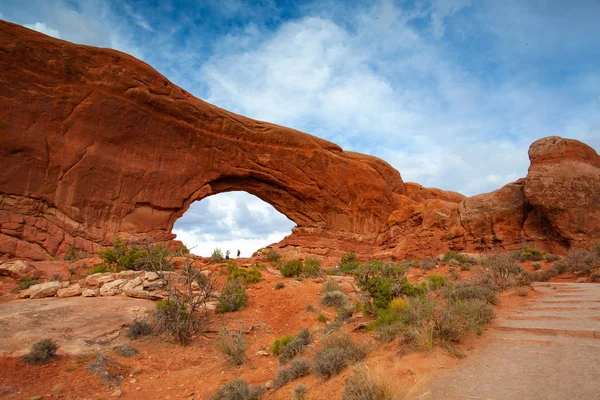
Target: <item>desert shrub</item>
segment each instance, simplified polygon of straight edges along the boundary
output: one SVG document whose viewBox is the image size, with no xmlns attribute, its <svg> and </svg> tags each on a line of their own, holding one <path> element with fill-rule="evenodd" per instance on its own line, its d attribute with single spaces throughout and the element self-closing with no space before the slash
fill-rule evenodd
<svg viewBox="0 0 600 400">
<path fill-rule="evenodd" d="M 228 279 L 225 284 L 218 298 L 218 304 L 215 311 L 218 313 L 232 312 L 241 309 L 246 303 L 248 299 L 248 295 L 246 289 L 246 285 L 243 279 L 236 278 L 234 279 Z"/>
<path fill-rule="evenodd" d="M 276 290 L 283 289 L 285 286 L 284 282 L 278 282 L 274 285 L 274 289 Z"/>
<path fill-rule="evenodd" d="M 293 277 L 302 275 L 303 266 L 302 261 L 297 259 L 293 259 L 283 263 L 280 268 L 280 272 L 287 277 Z"/>
<path fill-rule="evenodd" d="M 317 317 L 317 321 L 318 321 L 322 323 L 326 323 L 327 322 L 327 318 L 324 314 L 320 313 Z"/>
<path fill-rule="evenodd" d="M 369 313 L 376 314 L 377 309 L 385 309 L 393 298 L 403 295 L 408 296 L 413 296 L 422 295 L 425 291 L 424 286 L 410 284 L 405 276 L 406 269 L 396 264 L 386 263 L 376 260 L 358 268 L 355 272 L 355 281 L 363 296 L 364 310 Z"/>
<path fill-rule="evenodd" d="M 121 383 L 125 370 L 122 365 L 116 362 L 111 358 L 98 353 L 95 354 L 94 360 L 86 365 L 85 368 L 93 373 L 102 377 L 107 384 Z M 90 358 L 84 358 L 82 361 L 83 363 Z"/>
<path fill-rule="evenodd" d="M 152 271 L 160 271 L 173 270 L 174 268 L 170 261 L 172 256 L 171 252 L 165 244 L 159 244 L 153 245 L 147 242 L 140 245 L 130 247 L 116 238 L 111 248 L 98 252 L 98 256 L 102 259 L 109 270 L 113 271 L 134 270 L 139 271 L 143 270 Z"/>
<path fill-rule="evenodd" d="M 97 273 L 101 273 L 114 272 L 113 268 L 112 270 L 107 264 L 101 263 L 96 265 L 91 269 L 87 272 L 87 275 L 92 275 Z"/>
<path fill-rule="evenodd" d="M 325 293 L 327 292 L 340 291 L 344 292 L 343 291 L 341 287 L 341 286 L 334 281 L 330 279 L 326 279 L 322 287 L 322 291 Z"/>
<path fill-rule="evenodd" d="M 238 331 L 230 330 L 226 328 L 219 329 L 217 340 L 217 344 L 218 348 L 225 356 L 228 362 L 234 365 L 241 365 L 245 363 L 246 359 L 246 352 L 249 347 L 244 334 L 241 330 Z"/>
<path fill-rule="evenodd" d="M 304 328 L 294 337 L 287 343 L 282 347 L 281 352 L 279 356 L 279 362 L 284 363 L 294 358 L 298 355 L 303 353 L 305 349 L 313 340 L 311 333 L 308 329 Z"/>
<path fill-rule="evenodd" d="M 219 248 L 215 248 L 212 253 L 210 259 L 211 262 L 219 263 L 223 261 L 224 259 L 223 253 L 221 249 Z"/>
<path fill-rule="evenodd" d="M 521 249 L 511 252 L 511 257 L 522 262 L 529 261 L 540 261 L 544 260 L 545 256 L 545 252 L 541 250 L 536 248 L 525 247 Z"/>
<path fill-rule="evenodd" d="M 439 313 L 434 311 L 434 322 L 435 336 L 444 341 L 445 340 L 452 342 L 459 342 L 461 338 L 466 332 L 471 331 L 479 335 L 483 333 L 484 328 L 494 317 L 494 312 L 492 306 L 488 303 L 479 299 L 468 299 L 466 300 L 459 300 L 449 301 L 443 309 Z"/>
<path fill-rule="evenodd" d="M 359 262 L 357 257 L 355 253 L 354 252 L 350 252 L 343 255 L 341 259 L 340 266 L 339 264 L 340 268 L 343 272 L 348 272 L 352 271 L 358 267 L 359 266 Z"/>
<path fill-rule="evenodd" d="M 34 285 L 40 284 L 40 280 L 32 278 L 33 277 L 24 277 L 20 279 L 19 279 L 16 286 L 15 291 L 20 291 L 25 290 L 29 288 Z"/>
<path fill-rule="evenodd" d="M 515 289 L 515 293 L 520 296 L 524 297 L 528 296 L 529 292 L 529 291 L 527 287 L 519 287 Z"/>
<path fill-rule="evenodd" d="M 56 342 L 51 339 L 43 339 L 38 342 L 32 345 L 29 353 L 22 356 L 21 360 L 29 364 L 41 365 L 45 364 L 55 357 L 58 349 Z"/>
<path fill-rule="evenodd" d="M 444 287 L 451 286 L 452 284 L 449 279 L 445 276 L 441 275 L 431 274 L 426 277 L 424 281 L 425 287 L 429 290 L 434 290 L 432 291 L 438 290 Z"/>
<path fill-rule="evenodd" d="M 600 270 L 594 270 L 590 275 L 590 281 L 596 283 L 600 283 Z"/>
<path fill-rule="evenodd" d="M 213 298 L 213 294 L 216 288 L 216 282 L 212 276 L 203 274 L 204 271 L 195 269 L 195 259 L 186 257 L 183 261 L 183 266 L 181 274 L 185 278 L 185 285 L 169 286 L 167 298 L 157 302 L 153 318 L 155 332 L 159 335 L 166 333 L 182 345 L 187 345 L 195 334 L 207 323 L 208 317 L 207 304 Z M 195 290 L 195 284 L 199 285 L 202 290 Z"/>
<path fill-rule="evenodd" d="M 80 249 L 73 245 L 71 245 L 67 253 L 64 258 L 64 260 L 73 262 L 78 260 L 81 259 Z"/>
<path fill-rule="evenodd" d="M 294 390 L 293 393 L 293 400 L 304 400 L 308 391 L 308 389 L 305 385 L 301 384 L 298 384 Z"/>
<path fill-rule="evenodd" d="M 436 268 L 436 263 L 435 259 L 429 258 L 427 258 L 421 261 L 420 267 L 425 271 L 431 270 Z"/>
<path fill-rule="evenodd" d="M 270 247 L 265 256 L 265 258 L 266 260 L 272 262 L 276 262 L 280 260 L 281 258 L 281 256 L 275 249 L 271 248 Z"/>
<path fill-rule="evenodd" d="M 286 334 L 280 338 L 274 339 L 271 343 L 269 349 L 273 355 L 280 355 L 284 347 L 291 342 L 294 338 L 294 336 L 290 334 Z"/>
<path fill-rule="evenodd" d="M 353 368 L 352 375 L 346 378 L 344 391 L 342 395 L 342 400 L 395 400 L 397 397 L 390 380 L 386 379 L 383 374 L 375 374 L 365 366 L 361 366 Z"/>
<path fill-rule="evenodd" d="M 340 290 L 336 290 L 334 291 L 325 291 L 322 297 L 321 302 L 322 305 L 327 306 L 341 307 L 348 303 L 348 296 Z"/>
<path fill-rule="evenodd" d="M 514 260 L 510 257 L 498 254 L 487 257 L 482 261 L 485 268 L 483 279 L 484 282 L 494 289 L 500 290 L 504 290 L 525 284 L 528 280 L 527 275 L 523 272 L 522 268 L 515 264 Z"/>
<path fill-rule="evenodd" d="M 266 264 L 256 261 L 254 261 L 252 265 L 253 267 L 261 269 L 266 269 Z"/>
<path fill-rule="evenodd" d="M 307 257 L 304 261 L 304 265 L 302 271 L 302 275 L 306 277 L 318 277 L 321 273 L 321 268 L 319 260 L 315 258 L 311 257 Z"/>
<path fill-rule="evenodd" d="M 135 320 L 128 328 L 126 334 L 129 339 L 134 340 L 139 337 L 149 335 L 152 333 L 152 329 L 151 325 L 147 322 L 143 320 Z"/>
<path fill-rule="evenodd" d="M 113 347 L 113 350 L 119 355 L 126 358 L 130 358 L 140 353 L 138 350 L 132 346 L 128 345 L 121 345 Z"/>
<path fill-rule="evenodd" d="M 244 280 L 248 284 L 257 283 L 262 276 L 261 272 L 257 270 L 249 269 L 235 269 L 230 275 L 230 279 L 235 279 L 239 278 Z"/>
<path fill-rule="evenodd" d="M 541 265 L 538 263 L 534 263 L 532 266 L 533 269 L 537 271 L 537 270 L 541 269 Z"/>
<path fill-rule="evenodd" d="M 392 341 L 396 338 L 402 335 L 404 331 L 402 326 L 398 325 L 380 325 L 375 330 L 375 335 L 376 339 L 384 343 L 387 343 Z"/>
<path fill-rule="evenodd" d="M 311 312 L 317 312 L 317 310 L 312 304 L 308 304 L 305 308 L 306 311 Z"/>
<path fill-rule="evenodd" d="M 463 266 L 464 265 L 469 267 L 476 264 L 477 260 L 463 253 L 456 251 L 446 251 L 442 257 L 441 263 L 444 265 L 448 264 L 451 265 Z"/>
<path fill-rule="evenodd" d="M 581 251 L 581 252 L 570 254 L 558 261 L 554 262 L 553 267 L 559 274 L 567 271 L 578 271 L 587 274 L 593 270 L 600 267 L 600 255 L 595 251 Z"/>
<path fill-rule="evenodd" d="M 366 357 L 367 353 L 365 346 L 354 343 L 348 334 L 343 333 L 329 334 L 321 341 L 320 346 L 315 352 L 313 360 L 313 369 L 316 375 L 322 378 L 327 379 L 341 372 L 346 366 L 362 360 Z"/>
<path fill-rule="evenodd" d="M 549 253 L 548 252 L 545 256 L 545 259 L 550 262 L 553 262 L 559 260 L 561 257 L 557 255 Z"/>
<path fill-rule="evenodd" d="M 479 299 L 485 301 L 490 304 L 494 305 L 498 303 L 496 292 L 488 286 L 484 284 L 475 282 L 477 283 L 472 283 L 457 285 L 451 289 L 447 292 L 447 296 L 449 299 L 456 300 Z"/>
<path fill-rule="evenodd" d="M 236 261 L 234 260 L 227 260 L 226 263 L 226 269 L 228 274 L 232 274 L 235 271 L 239 269 L 239 267 Z"/>
<path fill-rule="evenodd" d="M 532 281 L 542 282 L 546 282 L 553 277 L 554 277 L 559 274 L 559 271 L 553 267 L 547 270 L 543 271 L 537 271 L 532 273 L 528 273 L 528 279 Z"/>
<path fill-rule="evenodd" d="M 293 360 L 288 368 L 280 368 L 275 379 L 273 381 L 273 385 L 276 390 L 289 382 L 302 377 L 309 375 L 311 370 L 311 364 L 309 360 L 303 359 L 297 359 Z"/>
<path fill-rule="evenodd" d="M 267 389 L 262 385 L 249 385 L 247 382 L 240 378 L 236 378 L 222 386 L 212 398 L 215 400 L 258 400 L 266 393 Z"/>
</svg>

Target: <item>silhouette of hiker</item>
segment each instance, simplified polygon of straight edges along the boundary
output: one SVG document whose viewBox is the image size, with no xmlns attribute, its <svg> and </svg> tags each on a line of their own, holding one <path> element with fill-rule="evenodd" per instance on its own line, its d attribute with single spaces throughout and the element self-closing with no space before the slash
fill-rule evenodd
<svg viewBox="0 0 600 400">
<path fill-rule="evenodd" d="M 241 254 L 240 250 L 238 248 L 237 253 L 237 257 L 239 258 Z"/>
<path fill-rule="evenodd" d="M 225 256 L 226 260 L 229 260 L 230 250 L 227 250 L 226 253 L 226 258 Z"/>
</svg>

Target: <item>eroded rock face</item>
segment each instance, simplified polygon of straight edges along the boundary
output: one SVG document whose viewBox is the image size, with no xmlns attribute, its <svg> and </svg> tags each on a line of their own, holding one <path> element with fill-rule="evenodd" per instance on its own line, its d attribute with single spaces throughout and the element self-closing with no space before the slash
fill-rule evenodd
<svg viewBox="0 0 600 400">
<path fill-rule="evenodd" d="M 120 52 L 70 44 L 6 22 L 0 22 L 0 84 L 3 94 L 0 98 L 0 125 L 3 141 L 0 151 L 0 229 L 0 253 L 38 259 L 64 254 L 71 245 L 92 253 L 111 242 L 114 237 L 172 239 L 171 229 L 175 220 L 184 213 L 192 202 L 220 192 L 243 190 L 268 202 L 296 223 L 299 229 L 337 232 L 373 242 L 389 215 L 398 206 L 394 193 L 404 194 L 405 189 L 400 174 L 385 162 L 370 156 L 344 152 L 335 144 L 295 130 L 246 118 L 223 110 L 195 98 L 169 81 L 146 64 Z"/>
<path fill-rule="evenodd" d="M 172 226 L 192 202 L 220 192 L 243 190 L 265 200 L 297 224 L 292 234 L 278 244 L 283 253 L 298 257 L 307 253 L 325 256 L 340 255 L 349 250 L 371 257 L 397 257 L 434 255 L 449 249 L 472 251 L 514 248 L 526 241 L 560 253 L 575 247 L 589 247 L 600 233 L 600 159 L 593 149 L 577 141 L 553 137 L 537 140 L 530 148 L 531 165 L 527 177 L 493 192 L 468 198 L 456 193 L 404 182 L 399 173 L 384 161 L 368 155 L 346 152 L 335 144 L 295 130 L 239 116 L 194 98 L 143 62 L 120 52 L 67 43 L 10 23 L 0 22 L 0 135 L 0 255 L 41 260 L 66 254 L 72 245 L 92 255 L 115 238 L 173 240 Z M 98 287 L 121 278 L 114 276 L 87 282 Z"/>
<path fill-rule="evenodd" d="M 21 260 L 18 260 L 13 262 L 0 263 L 0 275 L 7 276 L 11 277 L 15 279 L 31 278 L 33 279 L 38 278 L 39 274 L 37 270 L 29 263 Z"/>
</svg>

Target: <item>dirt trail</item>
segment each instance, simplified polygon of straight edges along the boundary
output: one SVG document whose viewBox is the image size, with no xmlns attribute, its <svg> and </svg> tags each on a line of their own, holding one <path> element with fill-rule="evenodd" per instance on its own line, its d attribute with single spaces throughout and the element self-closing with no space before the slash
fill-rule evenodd
<svg viewBox="0 0 600 400">
<path fill-rule="evenodd" d="M 469 358 L 459 367 L 446 372 L 422 389 L 418 399 L 484 399 L 488 400 L 537 399 L 551 400 L 556 399 L 600 399 L 600 299 L 600 285 L 585 283 L 547 283 L 534 285 L 536 290 L 547 292 L 547 296 L 537 299 L 532 306 L 503 317 L 497 320 L 488 345 Z"/>
</svg>

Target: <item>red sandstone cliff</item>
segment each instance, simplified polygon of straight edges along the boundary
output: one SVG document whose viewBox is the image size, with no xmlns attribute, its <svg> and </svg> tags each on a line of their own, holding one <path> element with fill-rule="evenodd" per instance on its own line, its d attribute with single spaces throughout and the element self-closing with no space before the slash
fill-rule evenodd
<svg viewBox="0 0 600 400">
<path fill-rule="evenodd" d="M 284 251 L 329 254 L 352 250 L 371 255 L 397 257 L 438 253 L 447 249 L 478 250 L 515 247 L 526 240 L 556 251 L 565 251 L 572 247 L 588 247 L 598 236 L 600 224 L 600 159 L 594 150 L 577 141 L 554 137 L 538 140 L 530 149 L 531 166 L 527 177 L 491 193 L 466 198 L 460 194 L 403 182 L 399 172 L 377 157 L 343 151 L 337 145 L 302 132 L 233 114 L 191 96 L 141 61 L 117 51 L 76 45 L 52 38 L 16 25 L 0 22 L 0 255 L 42 259 L 63 255 L 71 245 L 91 252 L 112 242 L 114 237 L 169 240 L 174 221 L 185 212 L 192 202 L 220 192 L 244 190 L 265 200 L 298 224 L 293 233 L 280 244 Z"/>
</svg>

